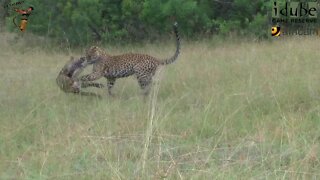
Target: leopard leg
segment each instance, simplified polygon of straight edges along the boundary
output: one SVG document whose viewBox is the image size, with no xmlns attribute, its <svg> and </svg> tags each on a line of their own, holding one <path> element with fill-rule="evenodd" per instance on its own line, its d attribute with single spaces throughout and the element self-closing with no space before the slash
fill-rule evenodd
<svg viewBox="0 0 320 180">
<path fill-rule="evenodd" d="M 139 76 L 137 77 L 138 81 L 139 84 L 143 92 L 142 92 L 145 97 L 149 95 L 151 87 L 152 80 L 152 76 L 146 75 L 144 76 Z"/>
<path fill-rule="evenodd" d="M 104 87 L 104 85 L 99 83 L 91 82 L 85 82 L 87 81 L 81 83 L 81 88 L 93 87 L 102 88 Z"/>
<path fill-rule="evenodd" d="M 93 73 L 86 75 L 85 75 L 80 78 L 82 82 L 83 81 L 93 81 L 98 79 L 102 77 L 102 74 L 99 72 L 93 72 Z"/>
<path fill-rule="evenodd" d="M 112 92 L 112 89 L 115 83 L 116 79 L 114 78 L 107 78 L 107 84 L 108 92 L 110 96 L 114 96 Z"/>
</svg>

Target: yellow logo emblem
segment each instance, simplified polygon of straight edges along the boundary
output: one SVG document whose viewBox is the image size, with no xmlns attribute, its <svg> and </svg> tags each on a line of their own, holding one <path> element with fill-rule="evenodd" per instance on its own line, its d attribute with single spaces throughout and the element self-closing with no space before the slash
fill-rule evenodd
<svg viewBox="0 0 320 180">
<path fill-rule="evenodd" d="M 272 26 L 271 31 L 272 36 L 280 36 L 281 33 L 280 28 L 281 27 L 273 27 Z"/>
</svg>

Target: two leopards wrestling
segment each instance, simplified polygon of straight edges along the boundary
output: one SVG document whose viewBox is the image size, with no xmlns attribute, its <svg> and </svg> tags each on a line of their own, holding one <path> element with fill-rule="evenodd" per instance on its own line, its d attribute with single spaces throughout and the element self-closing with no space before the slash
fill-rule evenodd
<svg viewBox="0 0 320 180">
<path fill-rule="evenodd" d="M 162 60 L 146 54 L 130 53 L 119 55 L 111 55 L 107 53 L 98 47 L 93 46 L 86 50 L 85 55 L 88 64 L 93 64 L 93 72 L 90 74 L 81 77 L 80 80 L 83 82 L 95 81 L 104 76 L 107 80 L 108 94 L 113 95 L 111 90 L 115 83 L 116 79 L 130 76 L 135 75 L 142 90 L 144 95 L 148 95 L 150 90 L 150 86 L 154 75 L 159 66 L 173 63 L 178 57 L 180 53 L 180 39 L 178 31 L 178 24 L 174 22 L 173 29 L 175 34 L 176 44 L 176 50 L 173 56 L 167 59 Z"/>
</svg>

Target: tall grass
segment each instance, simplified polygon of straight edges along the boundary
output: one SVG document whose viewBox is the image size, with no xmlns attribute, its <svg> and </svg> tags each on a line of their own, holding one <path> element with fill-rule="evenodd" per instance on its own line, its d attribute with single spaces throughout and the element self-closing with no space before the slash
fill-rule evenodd
<svg viewBox="0 0 320 180">
<path fill-rule="evenodd" d="M 319 38 L 309 38 L 283 39 L 267 42 L 220 43 L 204 42 L 183 42 L 182 54 L 176 63 L 163 68 L 155 83 L 150 97 L 145 102 L 134 77 L 117 80 L 114 91 L 117 97 L 108 97 L 105 89 L 87 89 L 101 94 L 104 98 L 82 97 L 61 92 L 55 83 L 55 78 L 60 69 L 69 58 L 64 52 L 46 53 L 40 48 L 22 45 L 26 42 L 7 43 L 13 40 L 8 34 L 1 34 L 0 39 L 0 103 L 0 179 L 157 179 L 161 178 L 180 179 L 320 179 L 320 104 L 320 54 Z M 107 47 L 111 54 L 118 54 L 126 52 L 141 52 L 164 58 L 174 53 L 174 43 L 170 44 L 148 44 L 144 47 L 127 46 L 122 48 Z M 105 78 L 98 81 L 105 84 Z M 74 56 L 82 55 L 74 52 Z M 89 67 L 84 74 L 90 72 Z"/>
</svg>

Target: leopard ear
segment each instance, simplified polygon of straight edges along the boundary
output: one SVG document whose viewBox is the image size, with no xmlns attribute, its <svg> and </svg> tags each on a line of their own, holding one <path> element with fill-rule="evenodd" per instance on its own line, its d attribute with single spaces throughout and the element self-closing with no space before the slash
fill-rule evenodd
<svg viewBox="0 0 320 180">
<path fill-rule="evenodd" d="M 96 46 L 92 46 L 88 49 L 96 51 L 97 49 L 98 51 L 98 47 Z"/>
<path fill-rule="evenodd" d="M 94 48 L 94 46 L 89 46 L 91 47 L 85 48 L 85 52 L 87 53 L 88 52 Z"/>
</svg>

